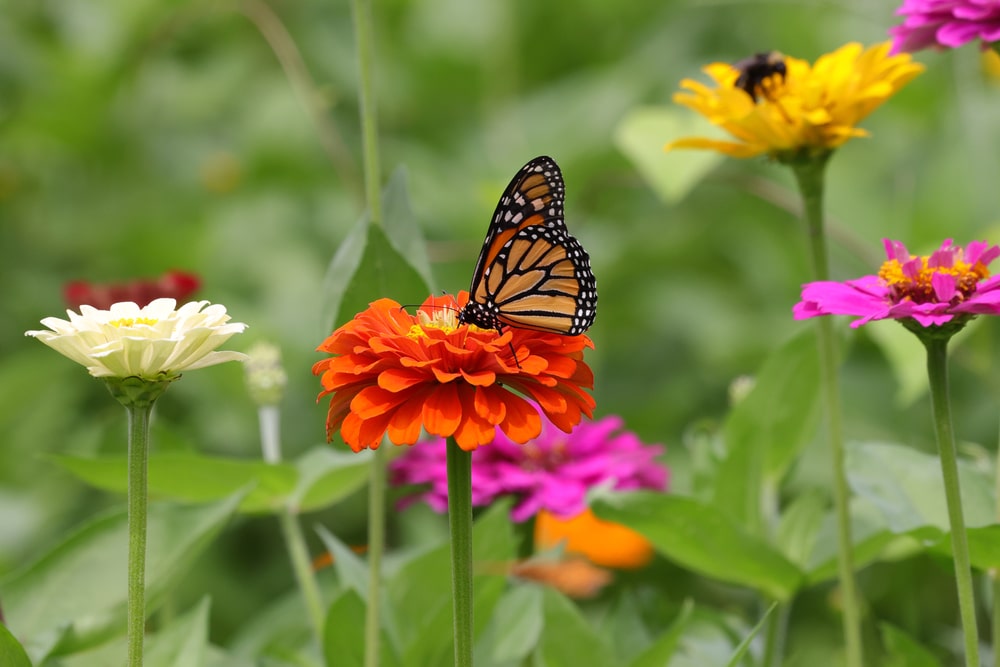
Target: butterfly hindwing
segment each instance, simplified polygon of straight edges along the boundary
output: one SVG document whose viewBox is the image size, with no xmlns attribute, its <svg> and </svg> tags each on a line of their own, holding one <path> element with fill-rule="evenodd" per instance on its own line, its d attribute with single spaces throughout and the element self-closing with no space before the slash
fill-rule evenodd
<svg viewBox="0 0 1000 667">
<path fill-rule="evenodd" d="M 500 198 L 479 257 L 470 290 L 470 301 L 461 314 L 462 321 L 497 330 L 503 325 L 570 335 L 582 334 L 592 323 L 596 312 L 597 292 L 587 253 L 566 228 L 563 213 L 565 188 L 560 169 L 550 157 L 542 156 L 531 161 L 517 173 Z"/>
</svg>

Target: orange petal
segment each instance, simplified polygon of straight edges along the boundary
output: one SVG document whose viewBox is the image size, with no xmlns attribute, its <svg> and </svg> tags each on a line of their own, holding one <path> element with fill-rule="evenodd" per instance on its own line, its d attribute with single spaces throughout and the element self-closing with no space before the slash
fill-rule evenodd
<svg viewBox="0 0 1000 667">
<path fill-rule="evenodd" d="M 470 372 L 463 369 L 461 372 L 462 377 L 470 384 L 476 386 L 486 386 L 493 385 L 496 381 L 496 373 L 490 370 L 481 370 L 473 372 Z"/>
<path fill-rule="evenodd" d="M 392 392 L 399 392 L 410 388 L 427 380 L 426 376 L 420 373 L 400 368 L 396 369 L 391 368 L 384 371 L 378 375 L 378 385 L 385 390 Z"/>
<path fill-rule="evenodd" d="M 505 420 L 507 409 L 504 401 L 509 397 L 518 398 L 507 390 L 496 387 L 485 388 L 481 387 L 475 387 L 473 406 L 476 414 L 489 423 L 495 425 Z"/>
<path fill-rule="evenodd" d="M 443 384 L 451 382 L 461 377 L 461 373 L 457 372 L 447 371 L 442 368 L 440 364 L 436 364 L 431 367 L 435 380 L 440 383 Z"/>
<path fill-rule="evenodd" d="M 502 430 L 513 441 L 522 444 L 526 443 L 540 435 L 541 431 L 541 418 L 534 406 L 520 397 L 512 396 L 512 400 L 508 398 L 506 419 L 500 425 Z"/>
<path fill-rule="evenodd" d="M 421 415 L 426 394 L 422 392 L 416 392 L 411 394 L 410 398 L 395 410 L 389 424 L 387 433 L 390 440 L 396 445 L 413 444 L 419 439 L 421 431 Z"/>
<path fill-rule="evenodd" d="M 369 419 L 385 413 L 393 409 L 408 398 L 408 393 L 404 392 L 393 393 L 376 386 L 369 386 L 358 393 L 352 400 L 350 405 L 351 411 L 363 419 Z"/>
<path fill-rule="evenodd" d="M 466 414 L 453 435 L 460 448 L 466 451 L 473 451 L 479 446 L 491 443 L 495 437 L 496 431 L 495 427 L 474 414 Z"/>
<path fill-rule="evenodd" d="M 422 406 L 422 423 L 429 433 L 444 437 L 450 437 L 458 427 L 462 416 L 462 406 L 459 400 L 457 383 L 447 383 L 439 386 L 428 395 Z"/>
</svg>

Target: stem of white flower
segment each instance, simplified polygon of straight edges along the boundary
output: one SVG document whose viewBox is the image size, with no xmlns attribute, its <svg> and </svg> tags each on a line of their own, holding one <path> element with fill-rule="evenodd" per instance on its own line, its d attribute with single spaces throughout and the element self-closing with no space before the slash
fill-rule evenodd
<svg viewBox="0 0 1000 667">
<path fill-rule="evenodd" d="M 127 521 L 128 543 L 127 580 L 127 663 L 129 667 L 141 667 L 143 660 L 143 650 L 145 619 L 145 603 L 144 586 L 147 520 L 147 489 L 149 422 L 153 403 L 126 405 L 128 420 L 128 456 Z"/>
<path fill-rule="evenodd" d="M 105 378 L 105 384 L 114 398 L 127 409 L 127 533 L 128 547 L 127 570 L 127 667 L 141 667 L 143 660 L 143 650 L 145 619 L 145 565 L 147 524 L 149 425 L 154 402 L 179 375 L 163 375 L 158 381 L 136 377 L 117 378 L 113 377 Z"/>
</svg>

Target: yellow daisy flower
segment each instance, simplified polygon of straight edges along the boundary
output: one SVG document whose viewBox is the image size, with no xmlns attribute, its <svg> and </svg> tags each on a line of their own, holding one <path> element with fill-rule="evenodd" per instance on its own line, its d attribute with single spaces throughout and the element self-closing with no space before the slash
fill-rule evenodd
<svg viewBox="0 0 1000 667">
<path fill-rule="evenodd" d="M 667 144 L 665 150 L 692 148 L 715 150 L 734 157 L 745 158 L 765 154 L 784 161 L 826 153 L 855 137 L 868 135 L 857 124 L 922 71 L 925 67 L 912 61 L 909 54 L 888 55 L 891 43 L 886 42 L 864 49 L 859 43 L 850 43 L 829 54 L 821 56 L 814 65 L 794 57 L 784 57 L 784 73 L 777 71 L 764 79 L 754 91 L 747 93 L 745 72 L 736 66 L 725 63 L 713 63 L 703 69 L 717 84 L 713 88 L 688 78 L 680 83 L 685 91 L 674 94 L 674 101 L 698 112 L 737 139 L 730 141 L 698 137 L 684 138 Z"/>
</svg>

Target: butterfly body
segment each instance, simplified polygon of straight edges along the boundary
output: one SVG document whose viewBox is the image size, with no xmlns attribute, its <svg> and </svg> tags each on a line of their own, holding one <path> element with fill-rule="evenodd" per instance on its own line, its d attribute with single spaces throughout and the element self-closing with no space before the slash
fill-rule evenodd
<svg viewBox="0 0 1000 667">
<path fill-rule="evenodd" d="M 597 299 L 596 282 L 590 267 L 589 256 L 577 240 L 569 234 L 564 221 L 565 186 L 559 168 L 550 157 L 540 156 L 527 163 L 514 177 L 502 195 L 492 219 L 475 270 L 470 290 L 470 300 L 458 316 L 461 322 L 499 331 L 505 326 L 569 335 L 583 334 L 595 320 Z"/>
</svg>

